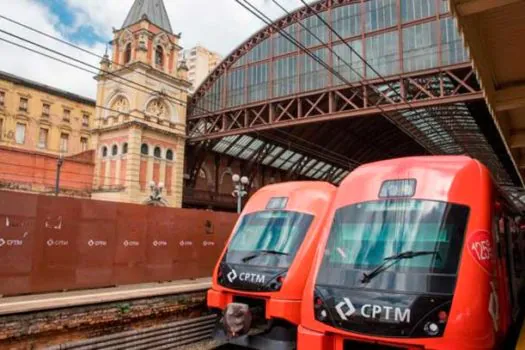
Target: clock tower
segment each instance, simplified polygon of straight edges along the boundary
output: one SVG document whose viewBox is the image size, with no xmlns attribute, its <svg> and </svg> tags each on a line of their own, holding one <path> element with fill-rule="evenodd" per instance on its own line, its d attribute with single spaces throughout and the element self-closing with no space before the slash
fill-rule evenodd
<svg viewBox="0 0 525 350">
<path fill-rule="evenodd" d="M 96 153 L 93 199 L 138 203 L 144 203 L 150 196 L 150 183 L 163 186 L 163 196 L 170 207 L 180 207 L 182 202 L 183 170 L 186 124 L 186 107 L 187 95 L 191 85 L 188 80 L 185 62 L 178 62 L 180 34 L 174 34 L 162 0 L 135 0 L 121 28 L 114 31 L 114 37 L 111 43 L 112 51 L 111 60 L 106 53 L 100 65 L 100 73 L 94 78 L 98 81 L 96 117 L 96 125 L 93 131 L 93 143 Z"/>
</svg>

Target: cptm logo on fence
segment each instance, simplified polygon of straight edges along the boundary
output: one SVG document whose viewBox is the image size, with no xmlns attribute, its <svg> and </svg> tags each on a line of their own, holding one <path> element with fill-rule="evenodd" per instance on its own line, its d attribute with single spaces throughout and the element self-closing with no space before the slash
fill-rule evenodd
<svg viewBox="0 0 525 350">
<path fill-rule="evenodd" d="M 0 238 L 0 247 L 7 246 L 7 247 L 16 246 L 22 246 L 23 244 L 23 240 L 15 239 L 10 239 L 6 240 L 2 238 Z"/>
<path fill-rule="evenodd" d="M 88 246 L 91 247 L 103 247 L 107 246 L 107 241 L 103 240 L 94 240 L 92 239 L 88 241 Z"/>
</svg>

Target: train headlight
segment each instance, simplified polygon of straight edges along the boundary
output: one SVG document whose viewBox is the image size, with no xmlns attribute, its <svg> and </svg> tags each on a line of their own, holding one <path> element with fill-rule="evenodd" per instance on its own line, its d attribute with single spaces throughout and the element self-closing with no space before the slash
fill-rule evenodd
<svg viewBox="0 0 525 350">
<path fill-rule="evenodd" d="M 435 323 L 430 321 L 425 324 L 424 329 L 425 333 L 430 336 L 435 336 L 439 334 L 440 332 L 440 327 Z"/>
<path fill-rule="evenodd" d="M 283 284 L 285 279 L 285 275 L 283 274 L 282 274 L 271 280 L 267 285 L 268 288 L 272 291 L 279 291 L 281 288 Z"/>
<path fill-rule="evenodd" d="M 442 307 L 433 311 L 426 317 L 418 323 L 413 332 L 411 336 L 422 337 L 439 337 L 443 335 L 447 324 L 448 316 L 449 306 L 442 305 Z"/>
</svg>

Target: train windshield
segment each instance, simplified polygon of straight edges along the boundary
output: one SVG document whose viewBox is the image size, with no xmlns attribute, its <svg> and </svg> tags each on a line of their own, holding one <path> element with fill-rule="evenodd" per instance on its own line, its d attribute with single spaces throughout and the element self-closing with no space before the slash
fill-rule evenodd
<svg viewBox="0 0 525 350">
<path fill-rule="evenodd" d="M 226 256 L 226 262 L 229 263 L 245 264 L 259 266 L 289 267 L 307 232 L 314 217 L 308 214 L 290 211 L 262 211 L 244 215 L 238 228 L 228 248 Z"/>
<path fill-rule="evenodd" d="M 468 207 L 436 201 L 411 199 L 413 200 L 385 200 L 366 202 L 339 208 L 334 218 L 317 283 L 322 284 L 365 288 L 419 291 L 450 292 L 454 285 L 469 211 Z"/>
</svg>

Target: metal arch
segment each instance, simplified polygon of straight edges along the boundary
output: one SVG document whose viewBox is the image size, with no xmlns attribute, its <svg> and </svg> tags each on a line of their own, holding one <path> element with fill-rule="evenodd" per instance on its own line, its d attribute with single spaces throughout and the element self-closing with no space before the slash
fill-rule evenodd
<svg viewBox="0 0 525 350">
<path fill-rule="evenodd" d="M 195 105 L 200 98 L 210 89 L 214 82 L 222 76 L 224 72 L 228 70 L 237 60 L 264 40 L 268 38 L 273 34 L 277 32 L 276 28 L 283 29 L 294 23 L 312 15 L 312 11 L 304 6 L 292 12 L 275 20 L 271 26 L 266 26 L 254 34 L 234 49 L 209 75 L 196 90 L 191 99 L 191 105 Z M 321 0 L 311 5 L 317 12 L 327 11 L 331 6 L 337 6 L 356 2 L 356 0 Z"/>
</svg>

